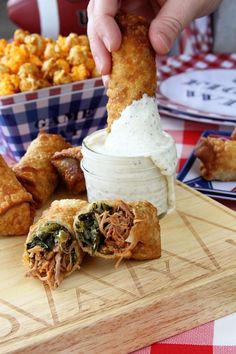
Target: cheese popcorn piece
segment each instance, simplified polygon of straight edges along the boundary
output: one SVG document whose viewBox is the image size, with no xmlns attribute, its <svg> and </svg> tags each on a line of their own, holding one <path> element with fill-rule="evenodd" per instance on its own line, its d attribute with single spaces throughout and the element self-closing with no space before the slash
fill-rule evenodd
<svg viewBox="0 0 236 354">
<path fill-rule="evenodd" d="M 58 59 L 55 64 L 57 70 L 63 70 L 67 73 L 71 72 L 70 71 L 70 66 L 68 62 L 66 60 L 62 59 Z"/>
<path fill-rule="evenodd" d="M 69 53 L 68 60 L 71 65 L 76 65 L 83 64 L 85 63 L 88 56 L 89 51 L 88 47 L 84 46 L 81 46 L 77 45 L 73 47 L 72 47 Z"/>
<path fill-rule="evenodd" d="M 10 70 L 6 65 L 2 64 L 0 64 L 0 76 L 2 76 L 4 74 L 10 74 Z"/>
<path fill-rule="evenodd" d="M 48 80 L 44 79 L 38 79 L 37 81 L 36 79 L 36 84 L 39 90 L 40 89 L 41 89 L 51 86 L 50 82 Z"/>
<path fill-rule="evenodd" d="M 32 76 L 35 77 L 39 77 L 40 75 L 39 69 L 38 68 L 36 64 L 30 63 L 25 63 L 21 65 L 18 72 L 18 76 L 21 78 L 24 78 Z"/>
<path fill-rule="evenodd" d="M 20 81 L 20 83 L 19 87 L 21 92 L 32 91 L 37 90 L 38 88 L 37 80 L 33 77 L 29 76 L 29 77 L 22 78 Z"/>
<path fill-rule="evenodd" d="M 78 35 L 74 33 L 70 33 L 65 39 L 65 45 L 67 49 L 68 50 L 69 50 L 73 47 L 79 44 L 79 37 Z"/>
<path fill-rule="evenodd" d="M 71 75 L 67 73 L 63 70 L 59 70 L 55 72 L 53 78 L 53 84 L 55 85 L 59 85 L 69 83 L 73 80 L 71 80 Z"/>
<path fill-rule="evenodd" d="M 19 88 L 19 79 L 17 75 L 11 74 L 5 74 L 1 77 L 0 84 L 0 96 L 7 96 L 15 93 L 18 92 Z"/>
<path fill-rule="evenodd" d="M 29 57 L 29 62 L 38 66 L 39 68 L 42 67 L 43 63 L 43 61 L 38 57 L 36 55 L 30 54 Z"/>
<path fill-rule="evenodd" d="M 80 66 L 74 66 L 72 69 L 71 76 L 73 81 L 77 81 L 84 80 L 88 78 L 90 74 L 85 65 L 83 64 L 78 65 Z"/>
<path fill-rule="evenodd" d="M 57 41 L 56 39 L 56 43 L 59 47 L 62 52 L 67 52 L 68 50 L 68 48 L 66 44 L 66 37 L 65 37 L 61 35 L 59 35 Z"/>
<path fill-rule="evenodd" d="M 63 57 L 63 53 L 60 48 L 58 44 L 56 43 L 47 43 L 45 49 L 44 53 L 44 57 L 46 60 L 51 58 L 58 59 L 61 57 Z"/>
<path fill-rule="evenodd" d="M 54 73 L 56 70 L 56 65 L 55 67 L 56 61 L 54 58 L 51 58 L 45 61 L 44 62 L 42 66 L 42 71 L 44 79 L 45 78 L 49 78 L 53 77 Z"/>
<path fill-rule="evenodd" d="M 14 33 L 14 34 L 13 38 L 15 43 L 18 44 L 22 44 L 24 43 L 26 35 L 27 36 L 31 34 L 27 31 L 25 31 L 21 29 L 17 29 Z"/>
<path fill-rule="evenodd" d="M 4 54 L 5 49 L 8 43 L 7 42 L 5 39 L 0 39 L 0 56 L 3 56 Z"/>
<path fill-rule="evenodd" d="M 27 61 L 28 57 L 28 53 L 24 48 L 16 46 L 14 43 L 9 43 L 6 47 L 4 54 L 5 54 L 3 58 L 2 59 L 2 63 L 6 65 L 10 70 L 12 73 L 17 74 L 18 71 L 21 65 Z"/>
<path fill-rule="evenodd" d="M 45 41 L 42 36 L 41 36 L 38 34 L 30 34 L 32 35 L 27 35 L 24 40 L 24 44 L 25 43 L 27 47 L 29 52 L 34 55 L 40 56 L 43 54 L 45 47 Z"/>
<path fill-rule="evenodd" d="M 79 38 L 79 42 L 78 44 L 82 46 L 88 46 L 86 47 L 90 48 L 88 37 L 85 35 L 80 35 Z"/>
</svg>

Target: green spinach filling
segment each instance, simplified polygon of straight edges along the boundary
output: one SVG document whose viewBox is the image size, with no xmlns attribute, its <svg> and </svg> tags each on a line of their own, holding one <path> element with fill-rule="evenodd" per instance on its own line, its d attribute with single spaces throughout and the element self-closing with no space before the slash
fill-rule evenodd
<svg viewBox="0 0 236 354">
<path fill-rule="evenodd" d="M 101 215 L 104 211 L 113 212 L 113 208 L 105 203 L 93 203 L 92 210 L 87 213 L 79 215 L 75 224 L 78 238 L 82 243 L 84 248 L 85 246 L 91 247 L 92 252 L 96 252 L 104 243 L 105 239 L 104 235 L 100 232 L 99 227 L 98 220 L 97 222 L 96 214 Z"/>
<path fill-rule="evenodd" d="M 48 222 L 40 227 L 33 236 L 32 241 L 28 242 L 26 246 L 27 250 L 28 250 L 36 246 L 39 246 L 48 251 L 52 251 L 55 246 L 59 245 L 62 250 L 66 253 L 67 253 L 67 249 L 69 248 L 73 241 L 71 236 L 68 230 L 64 227 L 56 223 L 50 223 Z"/>
</svg>

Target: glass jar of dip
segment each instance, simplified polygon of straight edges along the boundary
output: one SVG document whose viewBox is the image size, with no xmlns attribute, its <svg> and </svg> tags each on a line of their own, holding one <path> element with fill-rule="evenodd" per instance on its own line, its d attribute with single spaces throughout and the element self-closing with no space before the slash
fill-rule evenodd
<svg viewBox="0 0 236 354">
<path fill-rule="evenodd" d="M 155 165 L 150 156 L 119 156 L 109 155 L 100 151 L 98 142 L 103 141 L 107 133 L 103 130 L 99 130 L 83 139 L 82 148 L 83 158 L 81 162 L 81 167 L 84 173 L 86 184 L 88 199 L 91 202 L 101 199 L 121 199 L 125 201 L 136 201 L 147 200 L 157 207 L 159 217 L 162 216 L 175 207 L 175 194 L 174 190 L 175 176 L 166 176 L 162 174 L 159 168 Z"/>
</svg>

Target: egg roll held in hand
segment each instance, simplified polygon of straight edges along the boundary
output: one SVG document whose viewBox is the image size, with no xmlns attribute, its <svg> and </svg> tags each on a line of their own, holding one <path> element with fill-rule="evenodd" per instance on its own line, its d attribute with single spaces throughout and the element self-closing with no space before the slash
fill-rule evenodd
<svg viewBox="0 0 236 354">
<path fill-rule="evenodd" d="M 6 163 L 0 154 L 0 236 L 4 236 L 15 235 L 15 236 L 28 234 L 27 233 L 31 224 L 32 224 L 35 212 L 34 213 L 33 200 L 31 194 L 27 192 L 17 179 L 14 173 L 10 167 Z"/>
<path fill-rule="evenodd" d="M 73 229 L 73 222 L 75 214 L 88 203 L 84 202 L 86 201 L 66 199 L 67 200 L 54 201 L 51 205 L 49 209 L 44 212 L 42 216 L 35 224 L 31 226 L 25 245 L 25 248 L 23 258 L 24 263 L 28 269 L 27 275 L 35 277 L 39 279 L 53 289 L 57 288 L 64 279 L 67 276 L 77 269 L 78 270 L 83 258 L 83 253 L 75 236 Z"/>
<path fill-rule="evenodd" d="M 85 183 L 84 175 L 82 169 L 81 171 L 80 163 L 82 159 L 81 147 L 73 147 L 71 148 L 65 149 L 59 152 L 57 152 L 51 157 L 51 162 L 58 172 L 66 186 L 69 192 L 73 194 L 79 194 L 86 190 Z"/>
<path fill-rule="evenodd" d="M 107 258 L 119 258 L 118 262 L 123 258 L 130 258 L 140 260 L 154 259 L 160 257 L 161 253 L 160 231 L 160 227 L 156 208 L 150 203 L 146 201 L 132 202 L 124 202 L 120 200 L 105 200 L 95 202 L 86 206 L 77 213 L 74 222 L 74 228 L 76 235 L 83 250 L 91 255 Z"/>
<path fill-rule="evenodd" d="M 148 37 L 149 25 L 148 21 L 144 17 L 124 14 L 119 14 L 116 18 L 118 24 L 122 35 L 122 42 L 120 48 L 116 51 L 112 53 L 112 69 L 108 85 L 107 94 L 109 98 L 107 106 L 108 118 L 108 130 L 110 131 L 113 122 L 120 117 L 122 111 L 134 101 L 142 98 L 144 94 L 146 94 L 151 97 L 155 97 L 156 93 L 157 80 L 156 73 L 155 54 Z"/>
<path fill-rule="evenodd" d="M 207 180 L 232 181 L 236 181 L 236 138 L 235 133 L 231 135 L 231 140 L 224 137 L 213 136 L 209 136 L 201 139 L 198 145 L 195 150 L 195 156 L 200 159 L 200 172 L 201 176 Z"/>
<path fill-rule="evenodd" d="M 57 170 L 51 165 L 51 157 L 56 152 L 71 146 L 70 144 L 66 142 L 62 136 L 54 134 L 49 134 L 41 131 L 36 139 L 31 142 L 25 154 L 21 159 L 13 168 L 14 171 L 19 181 L 20 181 L 27 191 L 31 193 L 36 204 L 37 209 L 41 207 L 53 193 L 57 185 L 58 179 Z"/>
</svg>

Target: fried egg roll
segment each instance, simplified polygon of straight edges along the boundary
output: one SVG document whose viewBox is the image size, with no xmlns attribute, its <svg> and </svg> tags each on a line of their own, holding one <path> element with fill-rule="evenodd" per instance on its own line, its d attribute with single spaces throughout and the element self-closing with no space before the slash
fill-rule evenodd
<svg viewBox="0 0 236 354">
<path fill-rule="evenodd" d="M 65 149 L 61 151 L 54 154 L 51 159 L 51 162 L 58 172 L 69 192 L 73 194 L 79 194 L 85 191 L 86 189 L 85 185 L 85 181 L 83 172 L 80 167 L 80 163 L 82 159 L 81 147 L 73 147 L 71 148 Z"/>
<path fill-rule="evenodd" d="M 55 201 L 51 204 L 50 208 L 44 212 L 42 216 L 35 224 L 31 226 L 25 245 L 25 248 L 23 256 L 23 261 L 28 270 L 26 275 L 36 277 L 53 289 L 57 288 L 65 278 L 74 271 L 79 268 L 83 258 L 83 253 L 75 236 L 73 229 L 73 221 L 76 213 L 87 204 L 85 201 L 79 200 L 64 199 L 66 200 Z"/>
<path fill-rule="evenodd" d="M 13 169 L 18 179 L 29 193 L 31 193 L 35 202 L 37 208 L 41 207 L 53 193 L 58 183 L 58 175 L 56 170 L 51 163 L 51 157 L 56 152 L 71 146 L 70 144 L 66 142 L 62 136 L 54 134 L 49 134 L 41 131 L 36 139 L 31 142 L 25 154 L 21 159 L 14 167 Z"/>
<path fill-rule="evenodd" d="M 195 150 L 195 155 L 200 161 L 200 173 L 203 178 L 207 180 L 232 181 L 236 181 L 236 140 L 227 139 L 220 137 L 209 136 L 201 139 L 198 145 Z"/>
<path fill-rule="evenodd" d="M 102 201 L 98 201 L 88 205 L 77 213 L 74 222 L 74 229 L 82 249 L 91 255 L 109 259 L 118 258 L 118 263 L 124 258 L 130 258 L 138 260 L 147 260 L 159 258 L 161 254 L 160 227 L 156 208 L 150 203 L 146 201 L 130 202 L 126 203 L 120 200 L 106 200 Z"/>
<path fill-rule="evenodd" d="M 122 111 L 134 101 L 142 98 L 143 94 L 146 94 L 151 97 L 155 97 L 157 81 L 156 73 L 155 54 L 148 37 L 149 25 L 148 21 L 144 17 L 132 15 L 120 14 L 116 17 L 122 36 L 122 42 L 120 48 L 116 51 L 112 53 L 112 69 L 109 81 L 107 93 L 109 99 L 107 106 L 108 118 L 107 122 L 109 132 L 113 122 L 120 117 Z"/>
<path fill-rule="evenodd" d="M 17 179 L 13 171 L 7 164 L 0 154 L 0 221 L 0 236 L 8 236 L 15 235 L 13 236 L 25 235 L 29 230 L 30 225 L 32 224 L 35 212 L 33 205 L 33 200 L 31 194 L 27 192 Z"/>
</svg>

